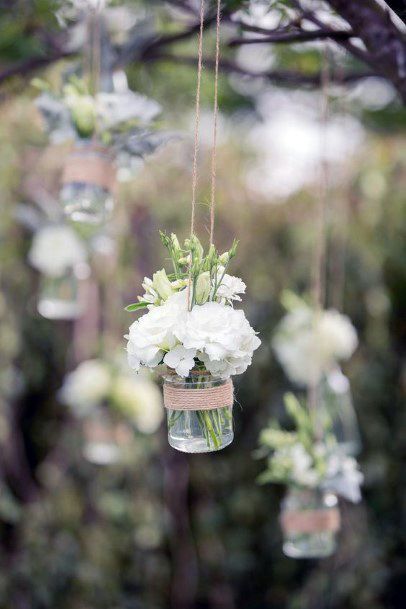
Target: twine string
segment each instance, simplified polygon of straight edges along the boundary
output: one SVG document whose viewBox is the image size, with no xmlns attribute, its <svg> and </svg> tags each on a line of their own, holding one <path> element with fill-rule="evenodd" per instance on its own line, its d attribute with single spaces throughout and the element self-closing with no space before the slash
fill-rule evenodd
<svg viewBox="0 0 406 609">
<path fill-rule="evenodd" d="M 203 65 L 203 41 L 204 19 L 205 0 L 200 0 L 200 25 L 198 35 L 198 54 L 197 77 L 195 100 L 195 114 L 194 137 L 193 162 L 192 167 L 192 188 L 191 209 L 190 236 L 194 236 L 195 228 L 196 202 L 196 197 L 198 181 L 198 165 L 199 143 L 200 117 L 200 106 L 201 84 Z M 192 274 L 191 261 L 190 259 L 189 267 L 187 291 L 187 309 L 191 310 L 191 294 Z"/>
<path fill-rule="evenodd" d="M 218 115 L 218 90 L 219 72 L 220 50 L 220 34 L 221 12 L 221 0 L 217 0 L 216 29 L 215 69 L 214 84 L 213 126 L 213 138 L 212 145 L 211 168 L 211 186 L 210 209 L 210 244 L 212 244 L 214 239 L 215 207 L 216 189 L 216 176 L 217 154 L 217 137 Z"/>
<path fill-rule="evenodd" d="M 329 95 L 328 91 L 330 78 L 328 48 L 326 44 L 322 57 L 321 84 L 320 135 L 320 151 L 319 184 L 315 217 L 316 235 L 312 271 L 312 296 L 315 313 L 314 324 L 316 324 L 325 304 L 326 274 L 326 241 L 327 219 L 327 209 L 329 184 L 328 175 L 328 165 L 326 156 L 327 146 L 327 127 L 329 115 Z M 308 401 L 309 409 L 313 416 L 316 440 L 321 440 L 323 433 L 320 419 L 317 415 L 317 409 L 319 401 L 319 383 L 314 380 L 309 386 L 308 393 Z"/>
</svg>

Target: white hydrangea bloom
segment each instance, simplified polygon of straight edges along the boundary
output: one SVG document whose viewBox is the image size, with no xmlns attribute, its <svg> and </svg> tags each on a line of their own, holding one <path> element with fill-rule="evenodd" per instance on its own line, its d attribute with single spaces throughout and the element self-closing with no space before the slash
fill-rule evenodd
<svg viewBox="0 0 406 609">
<path fill-rule="evenodd" d="M 278 327 L 272 343 L 275 352 L 286 373 L 292 381 L 300 384 L 309 385 L 320 380 L 324 374 L 328 374 L 336 365 L 340 359 L 348 359 L 354 351 L 358 343 L 356 332 L 349 318 L 335 310 L 330 310 L 315 312 L 309 307 L 303 305 L 288 313 L 282 320 Z"/>
<path fill-rule="evenodd" d="M 70 406 L 80 414 L 83 414 L 96 405 L 100 404 L 108 396 L 111 386 L 111 375 L 110 370 L 107 364 L 100 360 L 95 359 L 82 362 L 75 370 L 66 375 L 59 396 L 62 402 Z"/>
<path fill-rule="evenodd" d="M 82 242 L 73 230 L 67 226 L 46 226 L 35 233 L 31 248 L 28 257 L 31 264 L 43 274 L 52 277 L 60 277 L 69 269 L 86 260 L 86 250 Z"/>
</svg>

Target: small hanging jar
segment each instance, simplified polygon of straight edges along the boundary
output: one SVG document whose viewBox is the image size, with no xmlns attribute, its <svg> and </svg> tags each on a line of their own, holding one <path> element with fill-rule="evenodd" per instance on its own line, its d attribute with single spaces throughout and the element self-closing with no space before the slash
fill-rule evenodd
<svg viewBox="0 0 406 609">
<path fill-rule="evenodd" d="M 92 408 L 83 420 L 82 427 L 84 441 L 83 450 L 83 455 L 87 461 L 97 465 L 110 465 L 121 461 L 125 458 L 126 450 L 131 444 L 133 437 L 132 429 L 123 421 L 118 421 L 105 405 Z"/>
<path fill-rule="evenodd" d="M 351 394 L 350 384 L 348 378 L 344 375 L 339 367 L 337 367 L 324 377 L 321 383 L 320 390 L 320 399 L 321 417 L 325 416 L 327 420 L 331 425 L 333 434 L 337 440 L 340 449 L 344 454 L 352 456 L 359 454 L 361 447 L 361 442 L 359 428 Z"/>
<path fill-rule="evenodd" d="M 234 399 L 233 392 L 233 385 L 231 379 L 223 379 L 216 377 L 205 371 L 192 371 L 190 376 L 186 378 L 175 375 L 169 375 L 164 378 L 164 403 L 167 410 L 168 434 L 169 445 L 182 452 L 191 453 L 204 453 L 217 451 L 223 449 L 232 442 L 234 437 L 232 408 Z"/>
<path fill-rule="evenodd" d="M 315 489 L 290 488 L 282 504 L 280 520 L 284 538 L 283 549 L 284 554 L 292 558 L 321 558 L 329 556 L 336 550 L 336 534 L 340 528 L 340 515 L 337 498 L 334 494 Z"/>
<path fill-rule="evenodd" d="M 61 276 L 48 276 L 44 275 L 41 280 L 40 292 L 37 307 L 38 311 L 43 317 L 53 320 L 74 320 L 81 316 L 82 312 L 82 305 L 79 298 L 79 282 L 75 269 L 71 267 L 66 270 Z"/>
<path fill-rule="evenodd" d="M 83 140 L 76 143 L 74 149 L 66 159 L 62 177 L 62 186 L 60 192 L 60 200 L 66 214 L 74 221 L 99 224 L 106 220 L 111 213 L 114 204 L 113 195 L 116 173 L 112 157 L 108 149 L 89 140 Z"/>
</svg>

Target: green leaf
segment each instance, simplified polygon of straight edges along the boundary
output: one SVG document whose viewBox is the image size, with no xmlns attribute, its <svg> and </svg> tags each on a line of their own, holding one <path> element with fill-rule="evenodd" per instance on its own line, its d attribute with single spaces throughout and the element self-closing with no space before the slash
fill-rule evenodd
<svg viewBox="0 0 406 609">
<path fill-rule="evenodd" d="M 125 307 L 125 309 L 127 312 L 131 312 L 136 311 L 143 308 L 147 307 L 150 303 L 146 302 L 137 302 L 139 303 L 134 303 L 129 305 Z"/>
</svg>

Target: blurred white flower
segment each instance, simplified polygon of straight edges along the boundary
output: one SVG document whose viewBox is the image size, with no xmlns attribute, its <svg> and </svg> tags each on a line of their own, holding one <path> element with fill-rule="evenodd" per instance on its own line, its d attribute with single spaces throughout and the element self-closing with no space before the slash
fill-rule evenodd
<svg viewBox="0 0 406 609">
<path fill-rule="evenodd" d="M 139 375 L 131 377 L 127 375 L 120 375 L 115 381 L 112 392 L 112 399 L 118 408 L 124 412 L 133 422 L 140 432 L 149 434 L 155 432 L 159 427 L 164 415 L 161 393 L 157 386 L 151 379 Z"/>
<path fill-rule="evenodd" d="M 42 273 L 48 276 L 55 277 L 60 277 L 69 269 L 86 260 L 86 250 L 83 244 L 72 228 L 61 225 L 59 226 L 47 226 L 39 230 L 34 236 L 32 244 L 28 257 L 31 264 Z"/>
<path fill-rule="evenodd" d="M 365 478 L 359 468 L 358 462 L 352 457 L 344 455 L 337 450 L 329 456 L 327 463 L 327 469 L 326 478 L 322 486 L 327 489 L 354 503 L 361 501 L 361 492 L 360 488 Z"/>
<path fill-rule="evenodd" d="M 59 396 L 62 402 L 70 406 L 80 414 L 84 414 L 107 398 L 111 388 L 111 373 L 107 364 L 100 360 L 95 359 L 82 362 L 75 370 L 66 375 Z"/>
<path fill-rule="evenodd" d="M 97 112 L 103 123 L 103 128 L 108 129 L 113 128 L 122 123 L 131 121 L 135 121 L 137 126 L 149 124 L 161 111 L 161 107 L 156 101 L 131 91 L 126 91 L 121 93 L 99 93 L 96 97 Z"/>
<path fill-rule="evenodd" d="M 349 318 L 335 310 L 328 310 L 316 312 L 304 304 L 295 308 L 286 315 L 279 324 L 272 343 L 273 348 L 288 377 L 294 382 L 306 385 L 310 385 L 319 381 L 335 367 L 339 360 L 348 359 L 354 351 L 358 343 L 356 332 Z"/>
</svg>

